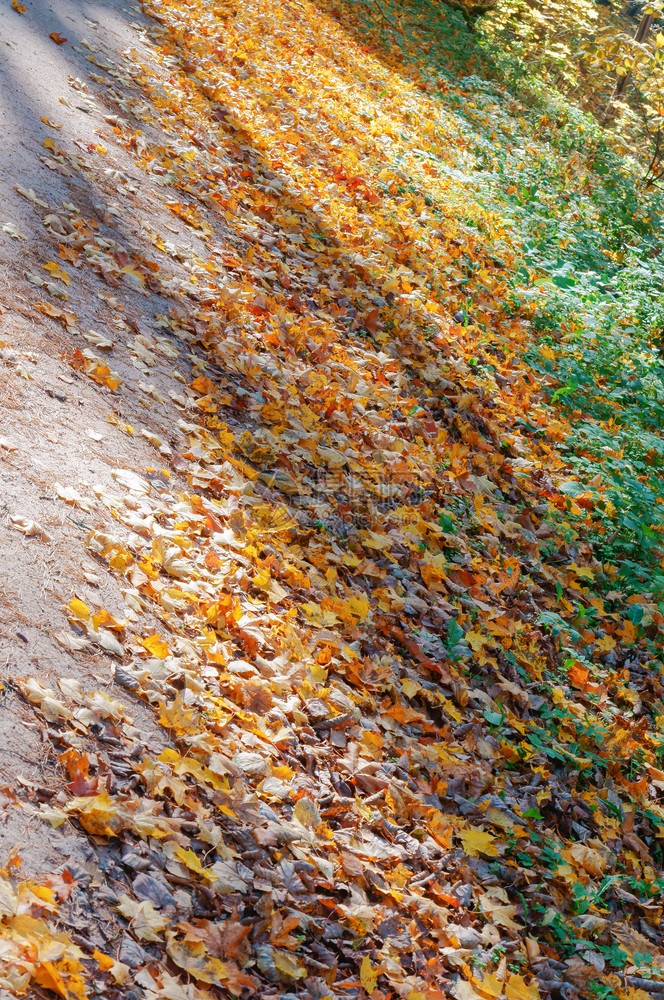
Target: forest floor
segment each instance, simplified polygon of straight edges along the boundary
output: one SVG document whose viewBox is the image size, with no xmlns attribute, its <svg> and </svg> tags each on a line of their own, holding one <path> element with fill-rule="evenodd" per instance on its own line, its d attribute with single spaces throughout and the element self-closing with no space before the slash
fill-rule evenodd
<svg viewBox="0 0 664 1000">
<path fill-rule="evenodd" d="M 549 277 L 518 206 L 536 200 L 540 235 L 554 212 L 543 188 L 523 179 L 540 163 L 556 172 L 570 206 L 571 247 L 597 186 L 582 152 L 548 145 L 552 121 L 480 75 L 487 68 L 459 21 L 413 5 L 402 48 L 388 44 L 396 8 L 270 0 L 153 0 L 127 8 L 121 0 L 2 4 L 0 211 L 1 518 L 0 711 L 0 995 L 147 998 L 263 997 L 494 1000 L 664 997 L 661 928 L 664 851 L 660 569 L 657 478 L 602 465 L 634 446 L 619 418 L 569 401 L 584 380 L 578 364 L 608 361 L 604 342 L 569 346 L 547 310 L 552 288 L 571 288 L 572 266 L 554 259 Z M 630 375 L 619 352 L 611 368 L 656 401 L 650 354 L 641 347 L 646 374 Z M 467 68 L 439 65 L 452 38 Z M 660 437 L 650 429 L 637 446 L 657 457 Z M 643 528 L 637 563 L 628 515 Z"/>
</svg>

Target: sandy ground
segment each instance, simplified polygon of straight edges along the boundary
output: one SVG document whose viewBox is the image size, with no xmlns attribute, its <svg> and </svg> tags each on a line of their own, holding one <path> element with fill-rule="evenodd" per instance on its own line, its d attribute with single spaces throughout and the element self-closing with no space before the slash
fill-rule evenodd
<svg viewBox="0 0 664 1000">
<path fill-rule="evenodd" d="M 173 305 L 158 293 L 147 296 L 126 285 L 115 289 L 86 267 L 68 287 L 55 283 L 69 297 L 61 302 L 30 282 L 51 279 L 44 266 L 54 261 L 73 271 L 57 254 L 61 235 L 56 220 L 92 223 L 98 239 L 110 237 L 127 250 L 152 251 L 142 226 L 146 221 L 190 246 L 197 241 L 175 218 L 156 218 L 156 206 L 137 201 L 132 182 L 136 169 L 129 154 L 114 139 L 107 118 L 119 112 L 98 87 L 88 89 L 91 57 L 117 67 L 126 48 L 140 49 L 141 12 L 116 0 L 98 3 L 64 0 L 48 4 L 33 2 L 22 16 L 5 1 L 0 7 L 0 227 L 0 379 L 0 676 L 8 682 L 0 698 L 0 781 L 10 795 L 18 774 L 39 785 L 48 784 L 56 763 L 33 714 L 10 684 L 14 679 L 35 676 L 52 686 L 59 677 L 76 676 L 130 703 L 129 695 L 113 682 L 113 658 L 100 651 L 85 656 L 89 677 L 81 676 L 81 658 L 74 659 L 54 636 L 68 626 L 63 610 L 74 594 L 94 608 L 102 608 L 119 618 L 137 618 L 113 577 L 101 569 L 85 546 L 90 530 L 119 532 L 107 509 L 95 503 L 94 486 L 118 489 L 114 471 L 154 469 L 153 491 L 178 490 L 176 473 L 169 480 L 159 471 L 164 459 L 140 432 L 144 429 L 178 449 L 180 415 L 166 393 L 190 374 L 188 360 L 157 353 L 148 367 L 126 346 L 141 334 L 160 335 L 154 319 Z M 36 876 L 86 852 L 86 845 L 12 809 L 0 826 L 0 868 L 18 847 L 26 874 Z M 108 362 L 122 380 L 121 391 L 100 387 L 68 363 L 74 352 L 92 349 L 84 334 L 106 338 L 115 344 Z M 73 329 L 40 313 L 35 304 L 46 301 L 78 317 Z M 157 739 L 151 713 L 134 701 L 130 711 L 148 739 Z M 95 504 L 89 512 L 62 501 L 58 488 L 74 488 Z M 44 142 L 79 151 L 84 168 L 76 170 Z M 18 531 L 12 517 L 35 523 L 46 531 L 48 540 Z M 130 81 L 126 78 L 114 82 L 129 97 Z M 51 32 L 68 41 L 58 45 Z"/>
</svg>

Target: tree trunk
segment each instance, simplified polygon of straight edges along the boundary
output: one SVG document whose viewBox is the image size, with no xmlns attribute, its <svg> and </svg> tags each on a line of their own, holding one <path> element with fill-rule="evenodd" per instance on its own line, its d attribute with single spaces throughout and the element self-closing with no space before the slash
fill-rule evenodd
<svg viewBox="0 0 664 1000">
<path fill-rule="evenodd" d="M 632 73 L 617 77 L 616 85 L 607 106 L 604 118 L 604 124 L 609 123 L 615 116 L 616 111 L 615 104 L 624 94 L 627 88 Z M 654 19 L 654 14 L 643 14 L 635 36 L 635 42 L 640 43 L 644 42 L 650 32 Z"/>
<path fill-rule="evenodd" d="M 498 0 L 463 0 L 442 0 L 446 5 L 460 12 L 463 16 L 470 31 L 474 31 L 475 24 L 478 18 L 493 9 L 497 4 Z"/>
</svg>

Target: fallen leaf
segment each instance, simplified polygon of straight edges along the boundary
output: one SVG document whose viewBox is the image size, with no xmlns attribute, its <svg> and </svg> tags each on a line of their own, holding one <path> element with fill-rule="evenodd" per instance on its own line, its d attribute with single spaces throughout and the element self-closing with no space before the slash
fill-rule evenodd
<svg viewBox="0 0 664 1000">
<path fill-rule="evenodd" d="M 476 828 L 471 828 L 464 830 L 459 830 L 456 835 L 461 841 L 463 846 L 464 852 L 470 856 L 476 857 L 481 854 L 490 857 L 495 857 L 499 855 L 499 851 L 495 846 L 496 837 L 492 834 Z"/>
</svg>

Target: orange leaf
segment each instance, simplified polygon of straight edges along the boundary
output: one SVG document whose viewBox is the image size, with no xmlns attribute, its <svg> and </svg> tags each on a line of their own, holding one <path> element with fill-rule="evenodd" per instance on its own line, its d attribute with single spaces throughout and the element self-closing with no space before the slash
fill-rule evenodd
<svg viewBox="0 0 664 1000">
<path fill-rule="evenodd" d="M 568 674 L 569 680 L 573 687 L 581 689 L 586 685 L 589 677 L 589 670 L 576 660 L 569 669 Z"/>
</svg>

